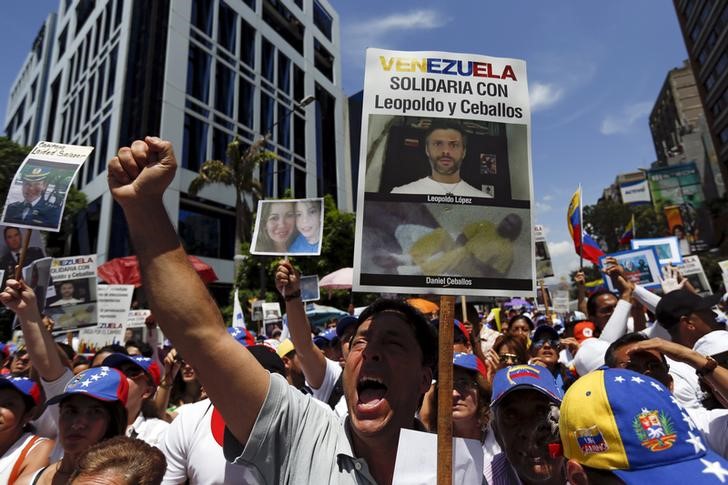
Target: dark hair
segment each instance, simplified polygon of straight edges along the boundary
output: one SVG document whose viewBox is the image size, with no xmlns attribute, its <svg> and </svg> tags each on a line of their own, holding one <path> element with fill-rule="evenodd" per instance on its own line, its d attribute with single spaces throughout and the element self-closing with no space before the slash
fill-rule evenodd
<svg viewBox="0 0 728 485">
<path fill-rule="evenodd" d="M 19 234 L 22 234 L 19 228 L 14 226 L 5 226 L 4 229 L 4 240 L 7 236 L 7 234 L 8 230 L 13 229 L 19 232 Z"/>
<path fill-rule="evenodd" d="M 129 346 L 138 348 L 142 356 L 146 357 L 151 358 L 153 354 L 153 350 L 151 346 L 147 343 L 142 341 L 138 341 L 133 339 L 129 339 L 131 340 L 126 341 L 124 346 L 126 350 Z"/>
<path fill-rule="evenodd" d="M 524 320 L 527 324 L 529 326 L 530 330 L 534 330 L 534 324 L 532 320 L 527 316 L 523 314 L 519 314 L 514 316 L 510 318 L 508 323 L 509 327 L 509 332 L 515 322 L 519 320 Z"/>
<path fill-rule="evenodd" d="M 597 308 L 597 300 L 600 296 L 608 294 L 616 297 L 611 291 L 602 288 L 596 291 L 590 295 L 587 301 L 587 311 L 588 317 L 595 316 Z"/>
<path fill-rule="evenodd" d="M 105 352 L 112 353 L 121 353 L 125 355 L 129 355 L 125 347 L 118 344 L 111 344 L 103 347 L 96 351 L 92 359 L 92 360 L 96 358 L 96 356 L 100 354 Z"/>
<path fill-rule="evenodd" d="M 295 211 L 295 203 L 293 200 L 285 199 L 278 199 L 262 204 L 260 211 L 260 215 L 261 219 L 259 225 L 258 241 L 257 242 L 256 249 L 260 251 L 275 251 L 275 244 L 268 234 L 266 227 L 266 223 L 271 212 L 272 205 L 278 203 L 285 203 L 290 204 Z M 286 243 L 286 247 L 297 237 L 298 233 L 294 225 L 294 229 Z"/>
<path fill-rule="evenodd" d="M 496 339 L 492 347 L 497 354 L 500 347 L 507 346 L 513 349 L 518 357 L 519 361 L 518 364 L 526 364 L 528 361 L 528 353 L 524 337 L 513 334 L 501 334 Z"/>
<path fill-rule="evenodd" d="M 433 120 L 430 126 L 426 131 L 424 136 L 425 144 L 427 144 L 429 138 L 434 131 L 439 130 L 454 130 L 459 132 L 461 136 L 463 143 L 463 147 L 467 147 L 467 135 L 461 123 L 455 121 L 438 119 L 439 120 Z"/>
<path fill-rule="evenodd" d="M 141 440 L 124 436 L 118 436 L 91 446 L 78 460 L 74 471 L 70 479 L 69 483 L 81 476 L 98 476 L 108 471 L 112 470 L 123 476 L 126 484 L 157 485 L 162 482 L 166 469 L 166 461 L 164 455 L 159 449 L 148 444 Z"/>
<path fill-rule="evenodd" d="M 606 366 L 612 368 L 616 367 L 616 361 L 615 352 L 620 348 L 626 345 L 647 340 L 650 338 L 638 332 L 631 332 L 623 335 L 609 345 L 605 353 L 604 360 Z"/>
<path fill-rule="evenodd" d="M 76 356 L 76 353 L 72 347 L 66 343 L 62 342 L 57 342 L 56 344 L 65 354 L 70 361 L 73 361 Z"/>
<path fill-rule="evenodd" d="M 360 315 L 354 327 L 354 332 L 353 336 L 358 328 L 362 323 L 380 313 L 389 311 L 399 313 L 405 317 L 404 319 L 411 327 L 422 352 L 422 364 L 433 369 L 437 362 L 438 348 L 438 341 L 436 331 L 429 323 L 425 316 L 418 310 L 404 301 L 405 300 L 379 298 L 367 307 Z"/>
</svg>

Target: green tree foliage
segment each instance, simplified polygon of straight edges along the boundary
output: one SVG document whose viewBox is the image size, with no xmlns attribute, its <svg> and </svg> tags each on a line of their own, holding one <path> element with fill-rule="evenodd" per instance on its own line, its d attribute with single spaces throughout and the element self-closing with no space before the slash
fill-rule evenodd
<svg viewBox="0 0 728 485">
<path fill-rule="evenodd" d="M 211 184 L 221 184 L 234 187 L 236 195 L 236 235 L 238 244 L 248 242 L 250 238 L 253 216 L 253 211 L 258 201 L 264 197 L 262 187 L 256 174 L 258 166 L 277 158 L 274 153 L 265 149 L 267 138 L 262 138 L 246 148 L 237 136 L 228 146 L 226 155 L 227 163 L 219 160 L 208 160 L 203 163 L 197 176 L 190 184 L 188 191 L 191 195 L 196 195 L 205 187 Z"/>
<path fill-rule="evenodd" d="M 634 213 L 637 238 L 647 238 L 665 236 L 667 226 L 663 215 L 656 212 L 651 205 L 637 206 L 631 206 L 610 200 L 602 199 L 597 204 L 585 206 L 583 212 L 586 231 L 607 247 L 605 252 L 610 253 L 620 250 L 619 240 Z"/>
<path fill-rule="evenodd" d="M 2 194 L 3 200 L 6 200 L 12 179 L 23 160 L 31 150 L 31 147 L 22 146 L 14 142 L 7 137 L 2 136 L 0 139 L 0 194 Z"/>
</svg>

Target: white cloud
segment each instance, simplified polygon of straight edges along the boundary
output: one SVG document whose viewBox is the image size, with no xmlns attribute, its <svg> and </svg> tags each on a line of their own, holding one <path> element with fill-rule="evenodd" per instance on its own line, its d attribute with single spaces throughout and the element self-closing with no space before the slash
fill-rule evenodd
<svg viewBox="0 0 728 485">
<path fill-rule="evenodd" d="M 574 248 L 573 241 L 566 240 L 553 243 L 548 243 L 549 251 L 552 258 L 565 255 L 570 254 L 574 252 Z"/>
<path fill-rule="evenodd" d="M 423 9 L 409 12 L 394 13 L 384 17 L 379 17 L 362 21 L 349 26 L 348 33 L 363 35 L 373 38 L 392 32 L 407 30 L 411 30 L 434 29 L 443 26 L 451 20 L 442 16 L 442 14 L 432 9 Z"/>
<path fill-rule="evenodd" d="M 531 112 L 534 112 L 540 110 L 546 109 L 553 105 L 560 100 L 564 93 L 564 89 L 551 84 L 541 83 L 537 81 L 532 83 L 531 83 L 529 91 Z"/>
<path fill-rule="evenodd" d="M 650 113 L 653 103 L 649 102 L 640 102 L 627 106 L 622 109 L 621 113 L 616 115 L 607 115 L 602 122 L 600 128 L 600 132 L 605 135 L 609 135 L 629 132 L 634 124 Z"/>
<path fill-rule="evenodd" d="M 547 202 L 548 201 L 552 201 L 554 197 L 550 194 L 548 194 L 543 197 L 543 201 Z"/>
<path fill-rule="evenodd" d="M 535 206 L 537 214 L 538 215 L 540 215 L 551 211 L 553 207 L 549 204 L 544 202 L 538 201 L 536 201 Z"/>
</svg>

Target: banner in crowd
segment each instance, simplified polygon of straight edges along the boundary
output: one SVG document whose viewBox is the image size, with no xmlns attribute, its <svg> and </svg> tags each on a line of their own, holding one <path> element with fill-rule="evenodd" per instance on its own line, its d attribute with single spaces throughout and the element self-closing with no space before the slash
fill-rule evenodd
<svg viewBox="0 0 728 485">
<path fill-rule="evenodd" d="M 23 229 L 15 226 L 0 225 L 2 231 L 3 237 L 0 243 L 0 270 L 4 271 L 7 278 L 14 276 L 15 268 L 19 262 L 20 254 L 23 242 L 26 236 L 27 229 Z M 40 233 L 36 231 L 31 234 L 28 248 L 25 255 L 24 266 L 28 266 L 37 260 L 45 257 L 45 247 Z M 5 277 L 2 281 L 3 288 L 5 285 Z"/>
<path fill-rule="evenodd" d="M 146 320 L 151 314 L 151 310 L 147 309 L 138 309 L 134 310 L 129 310 L 127 320 L 123 342 L 130 340 L 147 342 Z"/>
<path fill-rule="evenodd" d="M 656 288 L 660 287 L 661 276 L 660 267 L 657 254 L 654 247 L 650 246 L 642 249 L 624 251 L 606 255 L 600 258 L 599 262 L 599 266 L 603 273 L 603 279 L 606 283 L 610 291 L 616 292 L 617 290 L 609 276 L 604 271 L 605 265 L 604 260 L 608 257 L 613 257 L 618 261 L 616 262 L 624 268 L 626 278 L 633 283 L 640 285 L 647 288 Z"/>
<path fill-rule="evenodd" d="M 683 257 L 683 265 L 680 269 L 683 275 L 697 291 L 702 296 L 710 295 L 714 293 L 705 274 L 701 261 L 697 255 Z"/>
<path fill-rule="evenodd" d="M 79 330 L 79 353 L 94 353 L 102 347 L 114 343 L 124 345 L 125 330 L 134 289 L 134 285 L 97 285 L 98 309 L 98 325 L 91 327 L 84 327 Z"/>
<path fill-rule="evenodd" d="M 545 278 L 554 276 L 553 268 L 549 250 L 542 225 L 535 225 L 534 228 L 535 252 L 536 278 L 540 280 Z"/>
<path fill-rule="evenodd" d="M 263 200 L 258 202 L 258 209 L 250 253 L 258 255 L 320 255 L 323 232 L 323 198 L 313 198 L 311 199 L 293 199 Z"/>
<path fill-rule="evenodd" d="M 308 276 L 300 276 L 300 282 L 301 298 L 303 302 L 316 301 L 320 299 L 319 279 L 317 275 L 310 275 Z"/>
<path fill-rule="evenodd" d="M 567 313 L 569 310 L 569 294 L 568 290 L 560 290 L 556 291 L 554 295 L 553 306 L 554 311 L 558 313 Z"/>
<path fill-rule="evenodd" d="M 635 239 L 631 240 L 631 245 L 632 249 L 640 249 L 650 247 L 654 248 L 660 265 L 670 264 L 677 265 L 682 264 L 682 258 L 678 239 L 672 235 L 671 237 L 640 239 Z"/>
<path fill-rule="evenodd" d="M 70 330 L 83 327 L 96 325 L 98 321 L 97 302 L 97 272 L 96 254 L 52 259 L 50 271 L 52 285 L 48 287 L 44 313 L 50 316 L 55 322 L 54 330 Z"/>
<path fill-rule="evenodd" d="M 31 151 L 21 164 L 12 181 L 7 196 L 2 217 L 2 223 L 27 228 L 34 228 L 47 231 L 59 231 L 64 207 L 69 188 L 80 167 L 93 150 L 93 147 L 68 145 L 40 141 Z"/>
<path fill-rule="evenodd" d="M 423 293 L 498 296 L 533 296 L 535 269 L 533 262 L 531 153 L 530 148 L 530 112 L 525 62 L 520 60 L 440 52 L 407 52 L 367 49 L 364 87 L 358 201 L 354 262 L 354 290 L 390 293 Z"/>
<path fill-rule="evenodd" d="M 693 162 L 684 164 L 654 169 L 647 171 L 650 189 L 655 209 L 665 211 L 669 232 L 679 238 L 686 237 L 693 252 L 707 249 L 714 233 L 710 211 L 706 205 L 699 172 Z M 671 206 L 678 206 L 677 211 L 666 209 Z"/>
</svg>

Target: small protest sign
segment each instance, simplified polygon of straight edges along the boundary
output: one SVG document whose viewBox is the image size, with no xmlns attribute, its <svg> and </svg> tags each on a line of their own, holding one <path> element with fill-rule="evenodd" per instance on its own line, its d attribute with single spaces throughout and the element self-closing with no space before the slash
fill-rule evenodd
<svg viewBox="0 0 728 485">
<path fill-rule="evenodd" d="M 55 330 L 68 330 L 95 325 L 98 321 L 97 298 L 96 255 L 87 255 L 53 259 L 50 267 L 53 289 L 48 295 L 44 312 L 55 321 Z"/>
<path fill-rule="evenodd" d="M 250 253 L 258 255 L 320 255 L 323 232 L 323 198 L 312 198 L 310 199 L 295 199 L 263 200 L 258 202 L 258 209 Z"/>
<path fill-rule="evenodd" d="M 151 314 L 151 310 L 146 309 L 129 310 L 127 321 L 124 338 L 124 342 L 131 340 L 147 342 L 146 320 Z"/>
<path fill-rule="evenodd" d="M 533 254 L 531 157 L 530 152 L 530 112 L 525 63 L 521 60 L 442 52 L 407 52 L 367 49 L 364 90 L 359 179 L 354 264 L 354 290 L 387 293 L 431 293 L 444 295 L 533 296 L 535 268 L 533 258 L 517 258 L 516 254 Z"/>
<path fill-rule="evenodd" d="M 2 230 L 3 237 L 0 241 L 0 268 L 4 271 L 8 278 L 14 275 L 15 268 L 20 259 L 20 255 L 23 242 L 27 234 L 27 229 L 23 229 L 15 226 L 0 225 L 0 230 Z M 29 243 L 23 264 L 26 266 L 39 259 L 45 257 L 45 248 L 40 233 L 36 231 L 31 234 Z M 3 287 L 6 278 L 2 278 Z"/>
<path fill-rule="evenodd" d="M 536 276 L 537 279 L 542 279 L 554 276 L 553 268 L 549 250 L 542 225 L 536 225 L 534 227 Z"/>
<path fill-rule="evenodd" d="M 300 281 L 301 298 L 303 302 L 318 301 L 320 298 L 319 279 L 317 275 L 310 275 L 308 276 L 301 276 Z"/>
<path fill-rule="evenodd" d="M 643 239 L 631 239 L 631 245 L 632 249 L 640 249 L 650 247 L 654 248 L 660 265 L 671 264 L 678 265 L 682 263 L 682 258 L 679 243 L 677 237 L 672 236 L 670 237 Z"/>
<path fill-rule="evenodd" d="M 27 285 L 32 288 L 36 296 L 36 302 L 39 313 L 42 314 L 45 306 L 46 296 L 50 279 L 50 270 L 52 259 L 51 257 L 34 260 L 30 265 L 24 267 L 22 271 L 22 276 Z M 14 319 L 13 327 L 18 328 L 20 324 L 17 315 Z"/>
<path fill-rule="evenodd" d="M 619 265 L 624 268 L 626 278 L 633 283 L 649 288 L 660 288 L 660 268 L 656 251 L 652 245 L 643 249 L 624 251 L 602 256 L 599 260 L 599 266 L 603 273 L 603 279 L 607 284 L 610 291 L 615 292 L 617 291 L 610 277 L 603 272 L 605 267 L 604 260 L 608 257 L 614 257 Z"/>
<path fill-rule="evenodd" d="M 79 353 L 94 353 L 101 347 L 115 343 L 123 345 L 127 320 L 134 288 L 134 285 L 97 285 L 98 311 L 98 325 L 91 327 L 84 327 L 79 330 Z"/>
<path fill-rule="evenodd" d="M 554 293 L 553 307 L 555 312 L 562 314 L 568 313 L 569 309 L 569 295 L 568 291 L 563 290 L 559 290 Z"/>
<path fill-rule="evenodd" d="M 701 261 L 697 255 L 692 255 L 688 256 L 683 256 L 683 265 L 680 269 L 683 275 L 688 279 L 690 283 L 696 290 L 702 296 L 713 294 L 712 289 L 706 276 Z"/>
<path fill-rule="evenodd" d="M 1 223 L 26 228 L 34 228 L 47 231 L 59 231 L 64 207 L 69 188 L 78 170 L 93 150 L 93 147 L 69 145 L 41 141 L 31 151 L 21 164 L 12 181 L 5 204 Z"/>
</svg>

